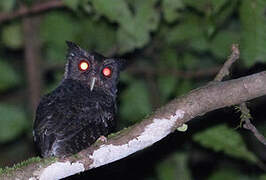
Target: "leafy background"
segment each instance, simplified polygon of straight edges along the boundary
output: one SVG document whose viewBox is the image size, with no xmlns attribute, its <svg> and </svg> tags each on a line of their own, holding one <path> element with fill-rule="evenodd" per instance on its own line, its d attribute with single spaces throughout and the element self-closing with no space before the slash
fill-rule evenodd
<svg viewBox="0 0 266 180">
<path fill-rule="evenodd" d="M 118 129 L 134 124 L 150 113 L 170 100 L 212 80 L 215 74 L 229 55 L 232 42 L 240 45 L 241 59 L 234 66 L 231 77 L 235 78 L 265 69 L 266 51 L 266 1 L 262 0 L 251 1 L 247 0 L 131 0 L 63 0 L 64 7 L 38 14 L 37 25 L 31 28 L 38 34 L 34 38 L 40 45 L 38 62 L 35 66 L 35 74 L 41 77 L 37 83 L 41 86 L 39 94 L 45 94 L 56 87 L 63 75 L 65 60 L 66 48 L 65 41 L 70 40 L 91 51 L 96 51 L 105 55 L 125 58 L 129 64 L 127 69 L 121 74 L 119 97 Z M 76 179 L 84 178 L 141 179 L 149 180 L 154 179 L 162 180 L 181 179 L 208 179 L 212 180 L 227 179 L 253 179 L 266 180 L 265 164 L 266 156 L 265 147 L 258 142 L 248 131 L 236 128 L 239 124 L 239 114 L 232 108 L 225 108 L 197 118 L 188 124 L 189 128 L 186 132 L 176 132 L 151 147 L 144 150 L 125 159 L 71 178 Z M 30 105 L 34 100 L 38 101 L 40 97 L 33 97 L 29 90 L 29 86 L 37 82 L 29 82 L 25 51 L 29 36 L 25 35 L 25 22 L 21 17 L 0 24 L 0 166 L 4 167 L 36 155 L 32 140 L 32 124 L 34 117 L 35 106 Z M 249 102 L 254 123 L 266 135 L 265 110 L 265 97 Z M 33 4 L 46 2 L 43 0 L 36 1 L 28 0 L 9 0 L 0 2 L 0 13 L 12 12 L 16 10 L 22 5 L 29 7 Z"/>
</svg>

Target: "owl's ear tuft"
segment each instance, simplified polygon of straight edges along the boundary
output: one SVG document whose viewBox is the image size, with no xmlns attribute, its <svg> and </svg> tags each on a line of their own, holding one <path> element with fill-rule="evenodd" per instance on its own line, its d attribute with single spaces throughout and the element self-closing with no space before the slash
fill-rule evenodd
<svg viewBox="0 0 266 180">
<path fill-rule="evenodd" d="M 77 50 L 81 48 L 76 44 L 70 41 L 66 41 L 67 47 L 68 45 L 68 50 L 75 50 L 76 49 Z"/>
<path fill-rule="evenodd" d="M 66 41 L 66 43 L 68 47 L 67 53 L 67 57 L 71 57 L 76 56 L 79 54 L 80 54 L 81 50 L 81 48 L 76 44 L 70 41 Z"/>
</svg>

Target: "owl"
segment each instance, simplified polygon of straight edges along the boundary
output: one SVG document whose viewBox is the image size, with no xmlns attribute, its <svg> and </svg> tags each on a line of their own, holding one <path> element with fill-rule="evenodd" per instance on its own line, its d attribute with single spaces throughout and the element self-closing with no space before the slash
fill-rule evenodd
<svg viewBox="0 0 266 180">
<path fill-rule="evenodd" d="M 114 130 L 115 124 L 116 105 L 117 89 L 119 74 L 124 64 L 122 60 L 111 58 L 107 58 L 97 53 L 90 53 L 84 50 L 72 42 L 67 41 L 68 48 L 67 59 L 64 76 L 58 87 L 50 93 L 46 95 L 41 99 L 36 112 L 36 116 L 33 127 L 33 133 L 34 141 L 42 156 L 47 157 L 54 156 L 58 157 L 67 156 L 78 152 L 88 147 L 93 143 L 101 136 L 105 136 Z"/>
</svg>

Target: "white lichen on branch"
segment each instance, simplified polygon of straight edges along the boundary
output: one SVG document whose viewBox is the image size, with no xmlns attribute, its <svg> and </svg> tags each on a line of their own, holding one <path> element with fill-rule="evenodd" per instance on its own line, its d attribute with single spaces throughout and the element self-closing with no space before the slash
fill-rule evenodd
<svg viewBox="0 0 266 180">
<path fill-rule="evenodd" d="M 191 120 L 195 117 L 217 109 L 241 103 L 261 96 L 266 95 L 266 71 L 265 71 L 237 79 L 215 83 L 211 83 L 205 86 L 192 91 L 185 95 L 175 99 L 164 106 L 157 111 L 151 116 L 136 124 L 126 130 L 116 134 L 107 140 L 109 141 L 104 145 L 96 144 L 78 153 L 76 157 L 66 157 L 62 159 L 53 159 L 59 163 L 54 162 L 44 163 L 47 159 L 39 160 L 30 164 L 26 163 L 25 166 L 8 170 L 9 174 L 4 170 L 0 171 L 0 179 L 6 180 L 15 179 L 41 179 L 56 179 L 69 176 L 92 168 L 107 164 L 125 157 L 135 152 L 150 146 L 160 140 L 185 123 Z M 51 165 L 47 167 L 48 163 Z"/>
<path fill-rule="evenodd" d="M 95 168 L 115 161 L 123 158 L 135 152 L 143 149 L 146 147 L 151 145 L 160 140 L 166 136 L 170 133 L 177 120 L 183 118 L 185 113 L 183 110 L 177 110 L 173 116 L 172 114 L 170 118 L 164 118 L 160 119 L 154 118 L 152 123 L 147 126 L 141 134 L 137 137 L 131 140 L 127 143 L 122 145 L 112 145 L 114 144 L 102 145 L 100 148 L 93 152 L 93 153 L 90 157 L 93 161 L 93 162 L 90 166 L 90 168 Z"/>
<path fill-rule="evenodd" d="M 83 164 L 79 162 L 71 163 L 68 161 L 66 162 L 56 162 L 50 165 L 44 169 L 43 170 L 40 174 L 38 179 L 43 180 L 54 180 L 64 178 L 73 175 L 77 173 L 82 172 L 86 169 L 85 168 Z M 31 179 L 35 179 L 33 176 Z"/>
</svg>

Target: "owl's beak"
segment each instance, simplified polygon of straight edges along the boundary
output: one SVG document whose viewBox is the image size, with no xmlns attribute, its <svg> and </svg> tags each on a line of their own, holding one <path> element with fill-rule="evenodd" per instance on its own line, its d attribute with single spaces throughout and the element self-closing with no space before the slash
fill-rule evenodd
<svg viewBox="0 0 266 180">
<path fill-rule="evenodd" d="M 95 77 L 93 77 L 90 84 L 90 91 L 94 90 L 93 89 L 97 78 Z"/>
</svg>

